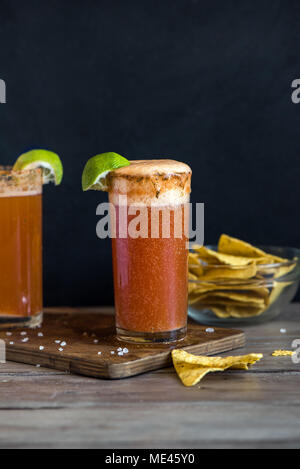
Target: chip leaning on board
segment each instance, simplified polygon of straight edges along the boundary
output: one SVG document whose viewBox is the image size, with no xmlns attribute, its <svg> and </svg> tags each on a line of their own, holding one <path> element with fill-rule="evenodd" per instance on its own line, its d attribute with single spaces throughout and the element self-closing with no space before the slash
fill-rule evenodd
<svg viewBox="0 0 300 469">
<path fill-rule="evenodd" d="M 298 250 L 290 248 L 274 248 L 266 251 L 238 239 L 222 234 L 216 247 L 207 247 L 194 245 L 189 255 L 189 307 L 192 317 L 201 311 L 209 320 L 209 316 L 221 319 L 244 319 L 258 317 L 271 310 L 272 305 L 276 305 L 285 290 L 288 294 L 287 298 L 290 302 L 298 288 L 299 274 Z M 284 257 L 278 254 L 278 250 L 282 254 L 289 254 Z M 278 307 L 276 313 L 279 313 Z"/>
</svg>

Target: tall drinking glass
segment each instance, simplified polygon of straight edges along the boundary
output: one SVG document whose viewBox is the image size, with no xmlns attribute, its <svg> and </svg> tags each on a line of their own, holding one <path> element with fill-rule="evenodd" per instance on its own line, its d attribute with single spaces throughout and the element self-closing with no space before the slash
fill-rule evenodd
<svg viewBox="0 0 300 469">
<path fill-rule="evenodd" d="M 188 205 L 191 188 L 191 170 L 187 165 L 171 160 L 149 160 L 145 161 L 133 161 L 131 165 L 111 172 L 109 176 L 109 196 L 116 227 L 115 236 L 112 241 L 116 319 L 117 337 L 122 340 L 138 342 L 171 342 L 183 339 L 186 335 L 187 325 L 188 281 L 188 234 L 186 228 L 188 224 Z"/>
<path fill-rule="evenodd" d="M 0 327 L 24 326 L 33 327 L 39 325 L 42 320 L 42 174 L 39 169 L 19 172 L 15 172 L 8 168 L 0 168 Z"/>
</svg>

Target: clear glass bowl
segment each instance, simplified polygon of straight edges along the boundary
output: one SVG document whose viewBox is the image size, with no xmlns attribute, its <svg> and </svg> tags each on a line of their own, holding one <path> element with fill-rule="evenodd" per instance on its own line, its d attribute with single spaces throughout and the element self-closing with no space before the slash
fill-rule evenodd
<svg viewBox="0 0 300 469">
<path fill-rule="evenodd" d="M 227 270 L 227 276 L 232 274 L 232 278 L 221 280 L 189 280 L 189 316 L 198 322 L 210 325 L 242 325 L 262 322 L 270 320 L 279 315 L 295 296 L 298 289 L 300 278 L 300 250 L 295 248 L 282 247 L 260 246 L 266 252 L 287 259 L 287 263 L 263 264 L 257 266 L 258 270 L 255 276 L 249 279 L 238 278 L 237 270 L 242 268 L 238 266 L 226 266 L 202 264 L 202 268 L 213 273 L 214 269 L 220 277 L 223 268 Z M 197 269 L 197 265 L 190 266 L 190 270 Z M 207 246 L 211 249 L 217 250 L 217 246 Z"/>
</svg>

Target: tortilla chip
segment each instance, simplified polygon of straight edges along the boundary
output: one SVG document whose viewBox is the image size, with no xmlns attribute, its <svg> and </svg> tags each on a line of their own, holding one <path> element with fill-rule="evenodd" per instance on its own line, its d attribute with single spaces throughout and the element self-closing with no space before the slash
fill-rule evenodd
<svg viewBox="0 0 300 469">
<path fill-rule="evenodd" d="M 293 282 L 275 282 L 274 280 L 274 285 L 270 295 L 269 298 L 269 305 L 273 304 L 278 298 L 282 292 L 286 287 L 292 283 Z"/>
<path fill-rule="evenodd" d="M 295 269 L 296 265 L 296 263 L 294 263 L 290 265 L 284 265 L 276 268 L 274 274 L 274 278 L 279 278 L 283 277 Z"/>
<path fill-rule="evenodd" d="M 199 257 L 197 254 L 193 253 L 189 253 L 188 260 L 189 266 L 198 265 L 200 264 Z"/>
<path fill-rule="evenodd" d="M 243 319 L 251 317 L 255 317 L 260 315 L 264 312 L 266 308 L 264 307 L 251 306 L 245 305 L 241 306 L 235 305 L 223 305 L 223 308 L 220 306 L 213 305 L 209 307 L 213 313 L 220 319 L 233 318 Z"/>
<path fill-rule="evenodd" d="M 218 302 L 222 302 L 225 304 L 239 304 L 244 305 L 242 304 L 251 305 L 265 305 L 265 299 L 256 295 L 257 294 L 249 292 L 227 291 L 209 291 L 204 293 L 200 293 L 197 289 L 192 294 L 199 297 L 199 302 L 206 303 L 213 303 L 217 304 Z"/>
<path fill-rule="evenodd" d="M 201 278 L 204 274 L 204 269 L 202 265 L 197 266 L 199 267 L 191 267 L 189 268 L 189 272 L 194 275 L 197 279 L 197 280 Z"/>
<path fill-rule="evenodd" d="M 226 312 L 226 305 L 222 308 L 221 306 L 217 305 L 211 305 L 210 308 L 213 313 L 219 318 L 221 319 L 225 319 L 230 318 L 230 314 Z"/>
<path fill-rule="evenodd" d="M 241 319 L 245 319 L 246 318 L 259 316 L 266 310 L 266 306 L 252 306 L 246 305 L 242 306 L 236 305 L 227 305 L 226 307 L 226 311 L 229 316 L 229 317 Z"/>
<path fill-rule="evenodd" d="M 207 248 L 203 246 L 199 246 L 195 245 L 192 249 L 197 253 L 201 260 L 209 264 L 217 264 L 235 266 L 245 266 L 251 264 L 252 260 L 246 257 L 235 256 L 233 255 L 220 253 Z"/>
<path fill-rule="evenodd" d="M 243 280 L 248 279 L 255 277 L 257 270 L 257 266 L 253 263 L 246 266 L 234 268 L 229 266 L 223 266 L 221 265 L 217 267 L 201 266 L 195 268 L 191 268 L 190 270 L 195 276 L 196 274 L 199 280 L 207 281 L 216 280 L 239 279 Z"/>
<path fill-rule="evenodd" d="M 176 371 L 179 377 L 185 386 L 192 386 L 198 383 L 203 379 L 205 375 L 211 372 L 224 371 L 230 368 L 233 369 L 248 370 L 249 366 L 264 358 L 262 354 L 252 354 L 243 356 L 229 357 L 224 358 L 220 357 L 216 357 L 196 356 L 188 353 L 182 350 L 173 350 L 172 355 L 173 363 Z"/>
<path fill-rule="evenodd" d="M 272 353 L 273 358 L 274 357 L 278 357 L 293 356 L 295 353 L 295 351 L 281 350 L 277 350 Z"/>
<path fill-rule="evenodd" d="M 269 289 L 264 286 L 255 286 L 251 287 L 248 283 L 244 284 L 226 282 L 218 284 L 219 283 L 212 283 L 199 281 L 194 283 L 190 282 L 193 287 L 193 291 L 198 294 L 202 294 L 204 293 L 221 291 L 229 294 L 231 290 L 232 291 L 240 293 L 245 293 L 246 296 L 263 298 L 266 304 L 268 303 L 269 299 Z"/>
<path fill-rule="evenodd" d="M 282 262 L 286 261 L 283 258 L 266 253 L 262 250 L 253 246 L 248 243 L 224 234 L 222 234 L 219 240 L 218 247 L 218 252 L 232 255 L 257 259 L 258 262 L 268 264 L 266 263 Z"/>
<path fill-rule="evenodd" d="M 198 288 L 197 277 L 198 276 L 196 276 L 190 272 L 188 274 L 189 283 L 188 281 L 188 292 L 189 294 L 193 292 L 194 290 Z"/>
<path fill-rule="evenodd" d="M 221 287 L 213 286 L 211 287 L 206 284 L 202 285 L 200 282 L 194 290 L 194 294 L 205 295 L 211 294 L 211 296 L 220 297 L 224 297 L 232 299 L 238 301 L 242 301 L 246 302 L 251 301 L 258 303 L 263 303 L 267 304 L 269 297 L 269 292 L 268 288 L 263 287 L 250 289 L 251 288 L 241 288 L 229 286 L 219 286 Z"/>
</svg>

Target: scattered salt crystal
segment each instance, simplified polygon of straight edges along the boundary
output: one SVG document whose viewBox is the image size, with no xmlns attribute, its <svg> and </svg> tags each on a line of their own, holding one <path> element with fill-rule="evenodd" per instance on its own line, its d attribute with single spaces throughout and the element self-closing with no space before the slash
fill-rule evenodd
<svg viewBox="0 0 300 469">
<path fill-rule="evenodd" d="M 36 367 L 39 368 L 42 366 L 39 364 L 37 364 Z"/>
<path fill-rule="evenodd" d="M 98 344 L 99 340 L 95 339 L 93 342 L 96 344 Z"/>
<path fill-rule="evenodd" d="M 98 352 L 98 355 L 101 355 L 102 353 L 103 352 Z"/>
<path fill-rule="evenodd" d="M 12 332 L 6 332 L 7 337 L 8 336 L 12 336 Z"/>
<path fill-rule="evenodd" d="M 287 330 L 285 328 L 281 328 L 280 331 L 280 333 L 285 334 L 287 333 Z"/>
<path fill-rule="evenodd" d="M 123 356 L 124 354 L 124 352 L 123 351 L 119 351 L 118 354 L 119 356 Z"/>
<path fill-rule="evenodd" d="M 22 336 L 26 336 L 27 334 L 27 332 L 24 332 L 24 331 L 19 334 Z"/>
<path fill-rule="evenodd" d="M 26 338 L 22 339 L 22 342 L 25 343 L 29 341 L 29 338 Z"/>
<path fill-rule="evenodd" d="M 61 346 L 59 349 L 60 352 L 63 352 L 64 350 Z"/>
<path fill-rule="evenodd" d="M 37 335 L 39 336 L 37 337 L 42 337 L 45 335 L 41 332 L 40 331 Z"/>
<path fill-rule="evenodd" d="M 10 344 L 8 345 L 14 345 L 14 342 L 12 341 L 8 343 Z"/>
<path fill-rule="evenodd" d="M 120 346 L 117 350 L 118 352 L 123 351 L 123 350 Z"/>
<path fill-rule="evenodd" d="M 60 344 L 61 341 L 59 340 L 55 340 L 56 345 L 57 344 Z"/>
<path fill-rule="evenodd" d="M 113 351 L 111 351 L 111 354 L 115 354 L 115 352 Z"/>
<path fill-rule="evenodd" d="M 65 341 L 61 342 L 60 346 L 61 345 L 63 347 L 67 345 L 67 344 Z"/>
<path fill-rule="evenodd" d="M 127 354 L 129 351 L 127 348 L 123 348 L 123 353 Z"/>
<path fill-rule="evenodd" d="M 214 333 L 215 331 L 215 329 L 213 328 L 207 328 L 206 331 L 208 333 Z"/>
<path fill-rule="evenodd" d="M 43 346 L 39 346 L 39 350 L 42 351 L 43 351 L 45 347 Z"/>
</svg>

